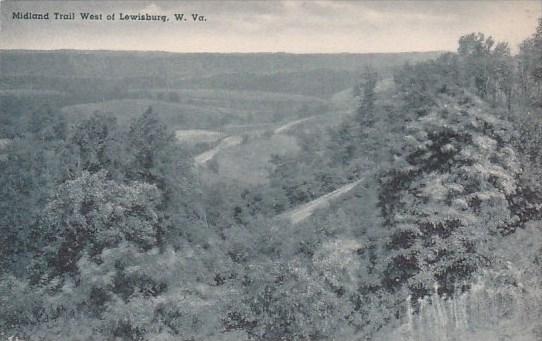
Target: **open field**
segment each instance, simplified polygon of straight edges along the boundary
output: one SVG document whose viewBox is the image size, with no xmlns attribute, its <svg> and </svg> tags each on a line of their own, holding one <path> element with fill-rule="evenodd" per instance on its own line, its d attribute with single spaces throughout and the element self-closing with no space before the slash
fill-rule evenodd
<svg viewBox="0 0 542 341">
<path fill-rule="evenodd" d="M 222 149 L 220 153 L 213 155 L 216 162 L 216 169 L 213 171 L 208 167 L 201 169 L 201 174 L 204 180 L 213 183 L 218 181 L 233 182 L 248 184 L 259 184 L 266 183 L 269 169 L 269 160 L 273 154 L 297 153 L 299 148 L 294 137 L 283 135 L 274 135 L 269 138 L 249 139 L 244 143 Z"/>
<path fill-rule="evenodd" d="M 199 143 L 210 143 L 215 142 L 221 138 L 224 137 L 224 133 L 214 131 L 199 129 L 192 129 L 188 130 L 179 130 L 175 131 L 175 136 L 178 141 L 183 144 L 191 145 L 195 145 Z"/>
</svg>

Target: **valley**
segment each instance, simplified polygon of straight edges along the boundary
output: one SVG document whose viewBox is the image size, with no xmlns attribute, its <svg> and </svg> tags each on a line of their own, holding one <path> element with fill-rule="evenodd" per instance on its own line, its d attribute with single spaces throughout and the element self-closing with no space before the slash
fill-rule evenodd
<svg viewBox="0 0 542 341">
<path fill-rule="evenodd" d="M 542 188 L 538 180 L 541 175 L 542 111 L 537 93 L 540 83 L 533 62 L 540 51 L 525 49 L 513 56 L 507 46 L 477 33 L 460 37 L 457 52 L 357 54 L 218 53 L 182 53 L 119 51 L 0 51 L 0 334 L 35 340 L 227 340 L 466 341 L 491 340 L 534 341 L 541 338 Z M 539 34 L 527 39 L 540 42 Z"/>
</svg>

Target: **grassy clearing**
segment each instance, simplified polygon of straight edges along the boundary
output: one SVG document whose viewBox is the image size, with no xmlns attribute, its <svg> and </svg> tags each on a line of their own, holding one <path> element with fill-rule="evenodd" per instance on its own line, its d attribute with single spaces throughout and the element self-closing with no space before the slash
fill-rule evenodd
<svg viewBox="0 0 542 341">
<path fill-rule="evenodd" d="M 268 171 L 270 166 L 269 162 L 271 155 L 276 154 L 297 153 L 299 149 L 295 138 L 290 136 L 280 135 L 274 135 L 269 138 L 250 138 L 242 144 L 224 150 L 215 156 L 215 165 L 202 170 L 201 174 L 204 181 L 214 183 L 221 181 L 231 181 L 246 184 L 261 184 L 267 182 Z"/>
<path fill-rule="evenodd" d="M 221 138 L 224 137 L 224 133 L 216 131 L 207 130 L 199 129 L 191 129 L 187 130 L 179 130 L 175 131 L 176 138 L 180 143 L 188 145 L 195 145 L 199 143 L 211 143 L 215 142 Z"/>
</svg>

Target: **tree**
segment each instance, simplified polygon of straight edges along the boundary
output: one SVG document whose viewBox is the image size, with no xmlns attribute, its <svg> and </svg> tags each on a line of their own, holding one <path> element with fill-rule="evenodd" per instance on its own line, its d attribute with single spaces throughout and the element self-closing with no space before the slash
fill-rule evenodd
<svg viewBox="0 0 542 341">
<path fill-rule="evenodd" d="M 368 67 L 367 67 L 362 77 L 362 82 L 359 87 L 362 91 L 362 95 L 360 99 L 360 103 L 357 112 L 357 117 L 358 123 L 361 127 L 368 126 L 372 125 L 375 120 L 375 108 L 376 92 L 375 92 L 377 80 L 377 73 Z"/>
<path fill-rule="evenodd" d="M 511 202 L 518 193 L 518 177 L 521 171 L 516 154 L 511 144 L 511 128 L 508 123 L 497 119 L 487 112 L 491 110 L 476 98 L 464 99 L 459 97 L 453 99 L 439 98 L 440 106 L 433 108 L 428 116 L 410 123 L 401 156 L 396 159 L 395 166 L 382 177 L 380 204 L 382 215 L 390 229 L 390 235 L 386 245 L 390 261 L 384 273 L 383 286 L 394 291 L 405 285 L 413 292 L 413 296 L 420 297 L 431 291 L 434 283 L 438 283 L 441 293 L 451 293 L 465 286 L 473 274 L 485 265 L 479 246 L 494 237 L 513 233 L 519 224 L 518 211 Z M 447 108 L 464 114 L 460 117 L 454 116 Z M 472 109 L 467 103 L 475 103 L 481 110 Z"/>
<path fill-rule="evenodd" d="M 534 57 L 534 63 L 532 71 L 532 75 L 538 87 L 537 94 L 540 96 L 541 87 L 542 83 L 542 17 L 540 17 L 538 25 L 536 31 L 533 37 Z"/>
<path fill-rule="evenodd" d="M 60 180 L 61 171 L 64 166 L 54 150 L 56 146 L 49 143 L 39 143 L 29 137 L 22 139 L 16 139 L 7 148 L 6 160 L 0 161 L 0 226 L 0 254 L 1 258 L 0 269 L 19 272 L 24 271 L 26 260 L 28 256 L 28 249 L 32 242 L 30 231 L 33 224 Z"/>
<path fill-rule="evenodd" d="M 541 94 L 542 82 L 542 18 L 539 18 L 539 22 L 535 34 L 531 37 L 523 41 L 520 45 L 520 51 L 518 55 L 519 63 L 519 73 L 521 92 L 524 98 L 530 100 L 532 97 L 537 102 Z"/>
<path fill-rule="evenodd" d="M 174 141 L 174 135 L 168 132 L 166 127 L 159 119 L 158 115 L 149 107 L 143 114 L 131 124 L 127 137 L 129 146 L 133 155 L 132 163 L 129 167 L 128 171 L 132 180 L 140 180 L 149 183 L 156 183 L 161 189 L 165 189 L 165 183 L 160 171 L 164 169 L 164 164 L 168 155 L 165 154 Z"/>
<path fill-rule="evenodd" d="M 487 98 L 491 90 L 491 85 L 490 54 L 495 42 L 491 36 L 487 37 L 487 39 L 483 33 L 471 33 L 460 38 L 459 41 L 458 54 L 463 59 L 465 67 L 464 73 L 464 77 L 467 81 L 469 86 L 472 81 L 477 94 L 484 99 Z"/>
<path fill-rule="evenodd" d="M 350 122 L 346 121 L 334 130 L 330 132 L 330 140 L 327 147 L 329 151 L 330 158 L 332 163 L 345 166 L 355 157 L 359 141 L 359 133 L 357 128 Z"/>
<path fill-rule="evenodd" d="M 104 169 L 108 171 L 109 175 L 117 179 L 123 178 L 126 165 L 126 148 L 123 142 L 124 138 L 123 134 L 120 130 L 115 117 L 97 113 L 78 124 L 70 135 L 67 148 L 75 148 L 75 151 L 77 160 L 73 166 L 78 172 L 87 171 L 94 173 Z"/>
<path fill-rule="evenodd" d="M 518 73 L 520 85 L 520 92 L 524 100 L 528 100 L 531 96 L 532 89 L 536 86 L 532 83 L 535 83 L 531 73 L 534 69 L 534 65 L 536 65 L 536 60 L 534 50 L 534 39 L 526 39 L 519 45 L 520 51 L 518 55 Z"/>
<path fill-rule="evenodd" d="M 514 79 L 513 68 L 513 60 L 511 54 L 509 44 L 500 41 L 496 46 L 492 52 L 492 71 L 494 75 L 496 84 L 493 94 L 493 104 L 496 105 L 498 93 L 499 90 L 503 95 L 508 111 L 511 111 L 512 107 L 512 95 Z"/>
<path fill-rule="evenodd" d="M 34 111 L 29 115 L 28 122 L 28 131 L 38 140 L 42 143 L 57 140 L 63 140 L 66 138 L 67 126 L 65 118 L 63 114 L 46 105 Z"/>
<path fill-rule="evenodd" d="M 31 113 L 28 119 L 28 129 L 18 138 L 14 139 L 6 149 L 6 159 L 0 161 L 0 255 L 2 259 L 0 263 L 0 269 L 12 271 L 19 273 L 24 271 L 29 255 L 29 246 L 33 242 L 29 232 L 37 217 L 56 187 L 62 181 L 65 164 L 60 156 L 65 145 L 64 139 L 66 135 L 66 123 L 63 115 L 47 107 L 43 107 Z"/>
<path fill-rule="evenodd" d="M 160 238 L 165 238 L 174 241 L 185 238 L 196 240 L 203 242 L 207 239 L 205 235 L 205 229 L 200 229 L 200 225 L 205 223 L 198 212 L 201 207 L 200 195 L 196 186 L 195 176 L 191 156 L 177 144 L 173 133 L 169 131 L 158 115 L 150 108 L 140 117 L 131 123 L 127 136 L 127 150 L 130 158 L 127 163 L 126 176 L 129 181 L 137 181 L 155 185 L 161 193 L 159 209 L 159 216 Z M 163 235 L 167 231 L 172 234 L 168 236 Z"/>
<path fill-rule="evenodd" d="M 158 245 L 158 215 L 159 193 L 155 186 L 137 182 L 125 185 L 106 179 L 106 170 L 92 174 L 85 171 L 79 178 L 65 182 L 58 189 L 42 215 L 34 231 L 36 239 L 36 270 L 39 275 L 47 273 L 51 275 L 77 274 L 77 261 L 85 254 L 94 259 L 105 249 L 117 246 L 123 241 L 128 242 L 144 250 Z"/>
</svg>

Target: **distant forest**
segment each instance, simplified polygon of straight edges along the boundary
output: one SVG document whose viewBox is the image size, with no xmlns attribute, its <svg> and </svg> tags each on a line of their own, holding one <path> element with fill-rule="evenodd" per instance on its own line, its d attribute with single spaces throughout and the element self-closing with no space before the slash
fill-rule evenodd
<svg viewBox="0 0 542 341">
<path fill-rule="evenodd" d="M 259 340 L 536 341 L 542 337 L 542 42 L 542 17 L 535 33 L 525 39 L 514 56 L 509 45 L 479 32 L 459 37 L 457 52 L 355 55 L 223 54 L 176 54 L 151 52 L 65 51 L 0 51 L 0 338 L 12 340 Z"/>
</svg>

